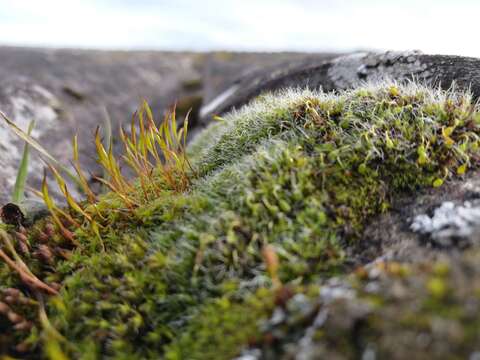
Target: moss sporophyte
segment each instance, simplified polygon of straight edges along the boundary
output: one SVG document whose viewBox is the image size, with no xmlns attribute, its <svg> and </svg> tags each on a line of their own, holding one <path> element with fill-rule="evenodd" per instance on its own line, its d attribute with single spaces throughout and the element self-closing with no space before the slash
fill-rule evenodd
<svg viewBox="0 0 480 360">
<path fill-rule="evenodd" d="M 86 200 L 77 202 L 70 194 L 61 168 L 49 161 L 49 167 L 68 205 L 64 208 L 53 203 L 46 180 L 39 192 L 52 214 L 20 233 L 14 226 L 4 226 L 2 255 L 0 306 L 28 321 L 29 326 L 17 326 L 21 320 L 4 322 L 0 342 L 2 352 L 33 359 L 41 352 L 49 358 L 143 358 L 192 359 L 233 358 L 249 347 L 274 347 L 289 337 L 289 332 L 264 332 L 274 309 L 286 309 L 300 295 L 310 298 L 324 279 L 349 272 L 347 250 L 359 244 L 367 220 L 388 210 L 394 197 L 426 187 L 435 187 L 478 166 L 480 115 L 468 94 L 428 89 L 419 85 L 390 83 L 368 86 L 336 94 L 292 90 L 260 96 L 249 105 L 210 125 L 186 147 L 187 123 L 179 130 L 173 111 L 158 126 L 147 104 L 142 105 L 129 129 L 121 132 L 124 154 L 116 158 L 111 145 L 104 147 L 98 131 L 95 140 L 98 158 L 106 176 L 98 180 L 112 191 L 99 196 L 90 189 L 78 161 L 78 148 L 74 139 L 73 166 Z M 444 287 L 438 277 L 427 281 L 425 294 L 440 302 Z M 137 176 L 133 182 L 122 176 L 121 163 L 131 168 Z M 287 328 L 297 333 L 308 321 Z M 16 293 L 21 300 L 13 300 L 9 294 Z"/>
</svg>

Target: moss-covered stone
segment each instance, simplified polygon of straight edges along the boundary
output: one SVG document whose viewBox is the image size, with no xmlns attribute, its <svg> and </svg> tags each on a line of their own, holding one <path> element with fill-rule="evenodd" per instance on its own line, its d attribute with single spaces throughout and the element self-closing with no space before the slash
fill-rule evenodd
<svg viewBox="0 0 480 360">
<path fill-rule="evenodd" d="M 99 252 L 98 243 L 85 228 L 76 229 L 79 246 L 65 259 L 56 258 L 47 268 L 34 268 L 49 281 L 63 284 L 60 293 L 47 307 L 50 322 L 65 338 L 59 345 L 73 357 L 94 358 L 105 356 L 116 358 L 232 358 L 249 346 L 262 348 L 266 355 L 289 353 L 284 344 L 294 344 L 304 336 L 320 306 L 310 294 L 326 279 L 348 273 L 356 266 L 345 255 L 362 240 L 362 232 L 371 217 L 387 211 L 394 197 L 426 187 L 437 186 L 455 176 L 461 176 L 466 169 L 477 166 L 480 117 L 469 95 L 436 91 L 415 85 L 382 84 L 335 95 L 305 91 L 261 96 L 252 104 L 210 126 L 189 147 L 194 179 L 186 193 L 165 190 L 159 198 L 149 200 L 127 216 L 120 201 L 110 194 L 101 199 L 96 208 L 110 224 L 101 234 L 107 252 Z M 372 328 L 371 336 L 377 336 L 374 315 L 366 327 L 356 328 L 356 317 L 345 318 L 345 328 L 355 332 L 343 337 L 344 328 L 328 327 L 313 334 L 326 352 L 351 357 L 367 346 L 356 342 L 356 332 Z M 279 308 L 290 317 L 288 308 L 304 300 L 312 305 L 303 315 L 286 320 L 286 329 L 270 336 L 265 326 L 277 329 L 271 322 L 272 311 Z M 353 286 L 347 293 L 359 293 L 360 302 L 348 304 L 358 310 L 360 319 L 390 300 Z M 434 307 L 450 292 L 439 274 L 423 283 L 424 294 L 432 301 L 424 306 Z M 268 243 L 280 259 L 278 278 L 288 287 L 274 288 L 261 251 Z M 1 280 L 14 286 L 18 280 L 5 265 L 0 271 Z M 403 320 L 392 315 L 388 322 L 394 332 Z M 291 288 L 291 292 L 284 300 L 280 294 Z M 458 343 L 471 345 L 469 338 Z M 30 238 L 34 247 L 35 230 Z"/>
<path fill-rule="evenodd" d="M 379 262 L 360 269 L 350 276 L 322 281 L 318 293 L 311 295 L 296 294 L 284 307 L 274 310 L 283 314 L 282 321 L 273 322 L 273 318 L 265 322 L 264 333 L 259 338 L 265 338 L 268 333 L 274 339 L 265 344 L 256 344 L 256 350 L 266 359 L 288 359 L 295 355 L 301 358 L 359 358 L 367 356 L 400 359 L 411 357 L 422 359 L 441 358 L 470 358 L 479 352 L 478 342 L 480 334 L 480 318 L 478 314 L 480 303 L 478 295 L 479 274 L 478 249 L 453 260 L 446 257 L 430 263 L 406 264 L 394 262 Z"/>
</svg>

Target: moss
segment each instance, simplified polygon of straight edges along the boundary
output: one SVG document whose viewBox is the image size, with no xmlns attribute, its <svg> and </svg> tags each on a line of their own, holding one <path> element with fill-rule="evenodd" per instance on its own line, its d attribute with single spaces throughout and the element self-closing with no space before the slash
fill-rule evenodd
<svg viewBox="0 0 480 360">
<path fill-rule="evenodd" d="M 240 303 L 227 297 L 217 299 L 205 305 L 193 319 L 177 341 L 168 347 L 164 357 L 169 360 L 186 359 L 206 359 L 223 358 L 228 359 L 239 355 L 246 344 L 257 339 L 260 333 L 259 326 L 262 320 L 266 320 L 274 307 L 273 292 L 267 289 L 258 289 L 254 295 L 248 297 Z"/>
<path fill-rule="evenodd" d="M 170 358 L 205 358 L 228 358 L 237 354 L 260 330 L 255 319 L 267 318 L 272 308 L 272 292 L 261 293 L 272 284 L 260 251 L 269 243 L 280 259 L 279 278 L 285 284 L 295 284 L 315 288 L 317 283 L 332 276 L 346 273 L 352 268 L 345 254 L 360 242 L 365 224 L 372 216 L 387 211 L 394 196 L 426 186 L 434 186 L 460 174 L 458 170 L 477 166 L 479 116 L 468 95 L 433 91 L 422 87 L 391 84 L 360 89 L 335 95 L 294 91 L 261 97 L 252 104 L 214 124 L 196 138 L 189 148 L 196 177 L 187 191 L 180 193 L 166 190 L 159 197 L 148 201 L 127 216 L 122 209 L 122 203 L 111 194 L 104 197 L 96 207 L 108 218 L 109 226 L 102 238 L 108 252 L 101 254 L 83 229 L 76 229 L 80 244 L 65 260 L 57 259 L 48 269 L 34 268 L 38 272 L 63 285 L 60 295 L 48 307 L 49 319 L 71 345 L 64 348 L 74 356 L 144 358 L 157 358 L 164 355 Z M 440 302 L 448 288 L 441 285 L 439 273 L 422 288 Z M 0 276 L 7 283 L 19 282 L 8 271 L 1 271 Z M 350 341 L 331 338 L 325 346 L 333 348 Z M 370 297 L 379 309 L 387 300 Z M 294 321 L 300 334 L 306 323 Z"/>
<path fill-rule="evenodd" d="M 373 264 L 347 277 L 321 281 L 320 291 L 311 293 L 300 289 L 281 307 L 277 307 L 272 317 L 262 325 L 262 332 L 251 347 L 260 352 L 262 359 L 289 359 L 293 356 L 315 356 L 321 358 L 358 358 L 369 352 L 380 358 L 404 358 L 408 356 L 416 358 L 467 358 L 477 351 L 480 326 L 480 318 L 478 314 L 479 303 L 472 285 L 478 282 L 480 271 L 477 260 L 480 252 L 476 249 L 470 253 L 454 259 L 414 264 L 401 264 L 390 262 Z M 441 276 L 442 289 L 447 288 L 452 289 L 439 295 L 437 287 L 441 280 L 435 268 L 447 264 L 451 268 L 450 272 Z M 399 273 L 391 270 L 400 266 L 408 269 L 408 273 Z"/>
</svg>

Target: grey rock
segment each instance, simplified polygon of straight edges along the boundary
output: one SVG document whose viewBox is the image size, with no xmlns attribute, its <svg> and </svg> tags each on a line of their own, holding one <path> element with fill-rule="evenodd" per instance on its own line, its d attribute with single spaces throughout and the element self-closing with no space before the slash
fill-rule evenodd
<svg viewBox="0 0 480 360">
<path fill-rule="evenodd" d="M 357 246 L 353 248 L 347 256 L 351 258 L 353 264 L 365 264 L 370 262 L 383 261 L 417 262 L 438 260 L 446 255 L 455 258 L 461 254 L 464 249 L 479 246 L 480 232 L 480 218 L 478 213 L 480 201 L 480 171 L 471 171 L 463 178 L 453 179 L 447 182 L 440 188 L 425 189 L 413 194 L 406 195 L 394 202 L 390 211 L 371 220 Z"/>
<path fill-rule="evenodd" d="M 81 165 L 87 172 L 98 173 L 93 144 L 93 135 L 97 126 L 105 127 L 107 113 L 112 122 L 113 134 L 117 134 L 119 126 L 130 122 L 131 116 L 143 98 L 148 101 L 158 119 L 162 118 L 165 111 L 176 102 L 179 117 L 186 114 L 190 108 L 199 106 L 203 97 L 213 98 L 239 76 L 250 73 L 256 69 L 323 55 L 308 55 L 297 53 L 271 54 L 245 53 L 176 53 L 153 51 L 105 51 L 0 47 L 0 110 L 9 116 L 20 128 L 25 129 L 32 118 L 37 122 L 32 135 L 60 161 L 68 166 L 71 156 L 71 137 L 78 133 Z M 23 144 L 0 120 L 0 204 L 8 202 L 22 152 Z M 33 151 L 29 172 L 29 185 L 38 189 L 43 173 L 43 163 Z M 190 116 L 191 135 L 195 133 L 195 127 L 204 125 L 196 122 L 196 107 Z M 114 150 L 119 153 L 121 146 L 114 138 Z M 61 198 L 60 194 L 52 187 L 53 195 Z M 71 193 L 77 195 L 73 186 Z"/>
<path fill-rule="evenodd" d="M 60 161 L 68 165 L 71 158 L 71 140 L 73 135 L 78 132 L 81 162 L 84 168 L 93 172 L 97 171 L 94 153 L 93 137 L 96 127 L 104 125 L 107 111 L 112 121 L 114 135 L 118 130 L 119 126 L 128 122 L 142 99 L 146 99 L 160 118 L 164 110 L 175 101 L 174 94 L 184 95 L 181 83 L 183 79 L 200 76 L 194 65 L 194 58 L 181 53 L 100 51 L 44 49 L 0 48 L 0 109 L 24 130 L 31 119 L 37 122 L 32 135 Z M 6 126 L 2 119 L 0 123 L 0 203 L 7 202 L 14 182 L 23 144 Z M 29 185 L 38 188 L 44 165 L 33 151 L 29 172 Z"/>
<path fill-rule="evenodd" d="M 26 225 L 31 225 L 36 221 L 49 215 L 48 209 L 43 201 L 39 201 L 34 199 L 26 199 L 20 203 L 20 207 L 25 214 Z"/>
<path fill-rule="evenodd" d="M 339 54 L 326 53 L 300 57 L 293 60 L 284 60 L 278 63 L 258 68 L 252 68 L 237 75 L 227 87 L 217 87 L 216 91 L 207 92 L 206 102 L 200 111 L 200 123 L 207 124 L 213 115 L 220 115 L 234 108 L 237 108 L 245 104 L 250 100 L 263 92 L 275 90 L 287 87 L 304 87 L 310 84 L 322 82 L 324 77 L 319 73 L 313 73 L 306 77 L 298 74 L 303 70 L 319 67 L 333 59 L 338 58 Z M 216 93 L 214 97 L 210 94 Z"/>
<path fill-rule="evenodd" d="M 385 52 L 379 53 L 361 52 L 338 57 L 318 57 L 295 63 L 268 71 L 264 70 L 255 72 L 242 78 L 203 106 L 200 112 L 201 121 L 208 122 L 213 115 L 220 115 L 234 108 L 240 107 L 262 92 L 273 91 L 288 87 L 310 88 L 314 89 L 321 88 L 325 91 L 336 91 L 355 87 L 365 82 L 376 81 L 387 78 L 404 81 L 413 79 L 446 89 L 454 84 L 461 89 L 470 89 L 476 99 L 480 96 L 480 60 L 466 57 L 423 54 L 417 51 L 407 51 L 405 52 Z"/>
</svg>

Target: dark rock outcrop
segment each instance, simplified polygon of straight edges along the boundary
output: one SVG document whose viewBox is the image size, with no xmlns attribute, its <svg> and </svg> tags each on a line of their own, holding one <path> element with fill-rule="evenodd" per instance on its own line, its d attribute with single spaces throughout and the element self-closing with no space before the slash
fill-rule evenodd
<svg viewBox="0 0 480 360">
<path fill-rule="evenodd" d="M 276 90 L 289 87 L 308 87 L 312 89 L 321 88 L 325 91 L 333 91 L 351 88 L 357 86 L 363 82 L 374 81 L 385 78 L 389 78 L 397 80 L 415 80 L 448 89 L 454 83 L 463 89 L 470 88 L 475 98 L 480 97 L 480 59 L 455 56 L 428 55 L 415 51 L 410 52 L 358 53 L 332 58 L 313 58 L 269 71 L 262 70 L 253 73 L 240 79 L 213 99 L 202 108 L 200 114 L 202 121 L 207 123 L 213 115 L 219 115 L 245 104 L 250 100 L 263 92 Z"/>
</svg>

